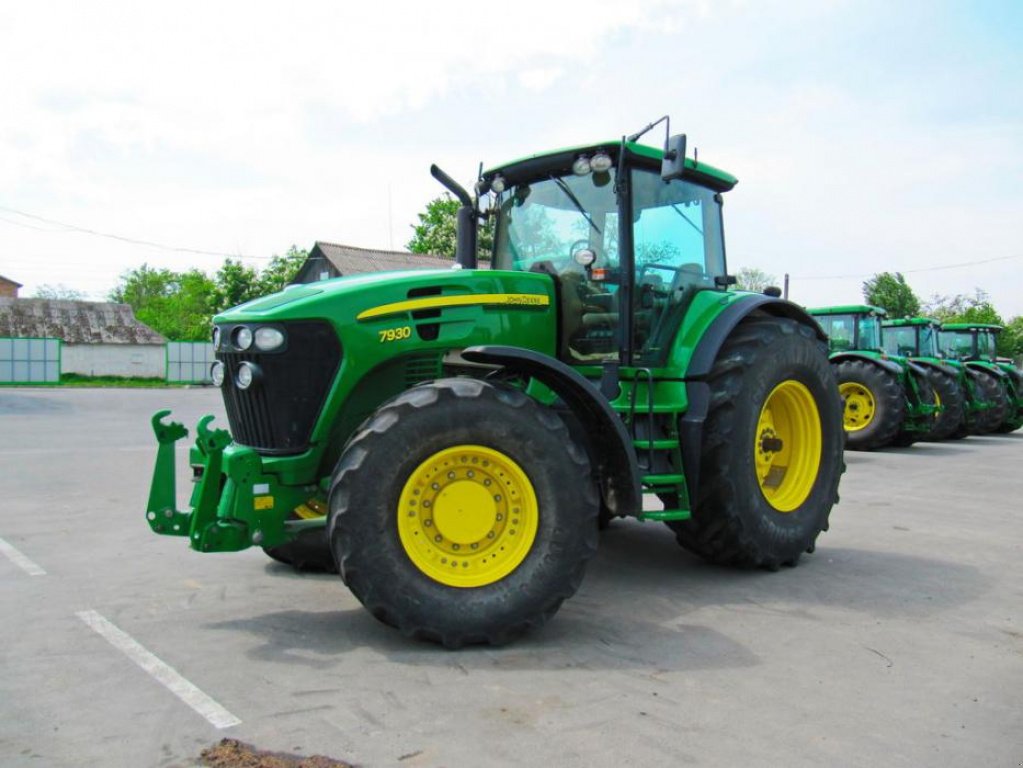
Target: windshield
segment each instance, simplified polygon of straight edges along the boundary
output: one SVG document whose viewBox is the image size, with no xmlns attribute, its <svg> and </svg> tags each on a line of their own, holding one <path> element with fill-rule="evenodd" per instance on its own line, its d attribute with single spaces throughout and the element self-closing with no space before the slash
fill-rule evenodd
<svg viewBox="0 0 1023 768">
<path fill-rule="evenodd" d="M 978 354 L 982 358 L 992 362 L 997 358 L 996 345 L 996 335 L 990 331 L 978 331 Z"/>
<path fill-rule="evenodd" d="M 935 327 L 930 325 L 919 326 L 919 355 L 929 357 L 941 357 L 938 345 L 938 333 Z"/>
<path fill-rule="evenodd" d="M 884 350 L 890 354 L 909 357 L 917 355 L 917 326 L 884 326 Z"/>
<path fill-rule="evenodd" d="M 820 315 L 815 318 L 820 324 L 822 329 L 829 339 L 830 351 L 835 352 L 855 349 L 855 324 L 854 315 L 847 314 L 839 315 Z"/>
<path fill-rule="evenodd" d="M 939 335 L 941 349 L 945 356 L 950 358 L 959 360 L 966 359 L 973 357 L 973 335 L 969 332 L 945 331 L 941 331 Z"/>
<path fill-rule="evenodd" d="M 552 177 L 528 184 L 518 184 L 497 196 L 499 215 L 493 259 L 493 268 L 526 271 L 541 269 L 545 271 L 582 273 L 585 269 L 572 258 L 579 249 L 590 249 L 596 258 L 592 265 L 593 270 L 603 269 L 606 278 L 616 278 L 617 274 L 607 274 L 618 267 L 617 242 L 618 238 L 617 205 L 614 190 L 614 170 L 581 176 Z"/>
</svg>

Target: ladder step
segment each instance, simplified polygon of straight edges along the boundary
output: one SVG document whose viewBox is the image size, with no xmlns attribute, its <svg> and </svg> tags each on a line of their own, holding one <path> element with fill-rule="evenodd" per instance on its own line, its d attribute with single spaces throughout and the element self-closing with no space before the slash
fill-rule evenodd
<svg viewBox="0 0 1023 768">
<path fill-rule="evenodd" d="M 667 450 L 679 447 L 679 441 L 676 439 L 661 439 L 649 440 L 638 438 L 633 440 L 634 446 L 639 449 Z"/>
<path fill-rule="evenodd" d="M 677 520 L 686 520 L 691 518 L 691 512 L 688 510 L 666 510 L 646 511 L 638 516 L 640 520 L 652 520 L 656 521 Z"/>
<path fill-rule="evenodd" d="M 681 474 L 654 474 L 652 475 L 644 475 L 642 479 L 643 485 L 656 486 L 674 486 L 685 482 L 685 477 Z"/>
</svg>

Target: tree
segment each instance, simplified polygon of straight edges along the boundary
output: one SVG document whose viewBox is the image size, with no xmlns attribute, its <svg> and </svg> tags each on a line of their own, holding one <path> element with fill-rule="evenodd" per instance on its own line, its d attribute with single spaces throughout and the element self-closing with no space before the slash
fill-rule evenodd
<svg viewBox="0 0 1023 768">
<path fill-rule="evenodd" d="M 772 274 L 767 273 L 758 268 L 752 267 L 743 267 L 738 269 L 735 275 L 737 279 L 736 288 L 740 290 L 762 293 L 767 286 L 777 285 L 777 278 Z"/>
<path fill-rule="evenodd" d="M 85 300 L 86 294 L 78 290 L 70 288 L 61 283 L 56 285 L 46 284 L 41 284 L 35 291 L 34 298 L 57 300 Z"/>
<path fill-rule="evenodd" d="M 227 258 L 214 277 L 215 283 L 214 305 L 215 311 L 219 312 L 261 296 L 258 272 L 254 268 L 246 266 L 239 261 Z"/>
<path fill-rule="evenodd" d="M 308 257 L 308 251 L 299 249 L 293 244 L 284 256 L 274 255 L 264 269 L 260 272 L 258 281 L 260 295 L 266 295 L 280 291 L 291 282 Z"/>
<path fill-rule="evenodd" d="M 122 273 L 121 284 L 109 294 L 110 300 L 131 305 L 137 319 L 171 340 L 205 340 L 209 338 L 210 321 L 213 311 L 214 283 L 205 273 L 195 269 L 182 273 L 177 273 L 167 269 L 155 269 L 144 264 L 139 268 Z"/>
<path fill-rule="evenodd" d="M 428 203 L 424 212 L 417 214 L 420 224 L 410 225 L 414 232 L 414 237 L 405 245 L 411 253 L 430 254 L 450 258 L 455 258 L 457 239 L 457 213 L 461 204 L 446 192 Z M 494 235 L 494 217 L 487 216 L 479 226 L 477 234 L 477 254 L 479 259 L 488 260 L 492 252 Z"/>
<path fill-rule="evenodd" d="M 460 203 L 445 192 L 428 203 L 424 212 L 418 214 L 419 225 L 411 225 L 415 234 L 406 246 L 410 252 L 435 255 L 454 258 L 456 247 L 456 218 Z"/>
<path fill-rule="evenodd" d="M 972 322 L 1002 324 L 1001 318 L 989 299 L 988 294 L 981 289 L 977 288 L 972 296 L 965 294 L 957 294 L 953 296 L 946 296 L 934 294 L 924 307 L 928 315 L 945 322 Z"/>
<path fill-rule="evenodd" d="M 901 318 L 918 316 L 920 312 L 920 301 L 906 281 L 901 272 L 894 273 L 884 272 L 875 275 L 863 283 L 863 296 L 868 304 L 883 307 L 891 318 Z"/>
</svg>

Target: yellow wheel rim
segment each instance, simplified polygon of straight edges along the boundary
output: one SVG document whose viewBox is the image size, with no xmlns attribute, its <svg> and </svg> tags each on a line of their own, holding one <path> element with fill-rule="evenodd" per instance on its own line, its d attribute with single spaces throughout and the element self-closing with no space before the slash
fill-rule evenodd
<svg viewBox="0 0 1023 768">
<path fill-rule="evenodd" d="M 410 474 L 402 490 L 397 511 L 398 532 L 404 551 L 415 566 L 432 579 L 448 586 L 465 588 L 485 586 L 496 582 L 513 572 L 526 558 L 535 540 L 539 518 L 537 498 L 529 478 L 517 463 L 501 452 L 478 445 L 459 445 L 433 454 Z"/>
<path fill-rule="evenodd" d="M 875 401 L 870 390 L 857 382 L 845 382 L 839 385 L 839 392 L 845 403 L 844 408 L 843 424 L 846 432 L 855 432 L 865 428 L 873 421 L 876 411 Z"/>
<path fill-rule="evenodd" d="M 764 497 L 776 511 L 786 513 L 794 511 L 807 499 L 817 478 L 822 454 L 822 432 L 820 416 L 815 400 L 807 387 L 796 380 L 786 380 L 776 386 L 768 396 L 761 411 L 755 435 L 754 454 L 758 482 Z"/>
</svg>

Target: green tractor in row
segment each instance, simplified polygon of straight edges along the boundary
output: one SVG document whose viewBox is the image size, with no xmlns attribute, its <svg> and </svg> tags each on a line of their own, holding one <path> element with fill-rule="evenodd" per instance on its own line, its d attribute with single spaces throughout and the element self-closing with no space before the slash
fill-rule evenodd
<svg viewBox="0 0 1023 768">
<path fill-rule="evenodd" d="M 990 429 L 982 429 L 986 415 L 994 404 L 988 400 L 985 387 L 980 374 L 959 360 L 948 358 L 940 351 L 938 341 L 942 323 L 931 318 L 915 317 L 883 321 L 883 346 L 889 354 L 904 356 L 927 368 L 937 403 L 942 407 L 927 440 L 960 439 L 970 434 L 979 434 Z"/>
<path fill-rule="evenodd" d="M 936 399 L 928 368 L 901 356 L 891 355 L 884 350 L 882 320 L 886 313 L 883 308 L 869 305 L 848 305 L 808 309 L 809 313 L 819 321 L 829 339 L 830 359 L 835 370 L 839 393 L 844 403 L 844 426 L 849 450 L 872 450 L 892 444 L 905 447 L 931 434 L 941 411 Z"/>
<path fill-rule="evenodd" d="M 185 538 L 199 552 L 234 551 L 256 545 L 286 563 L 334 568 L 371 614 L 407 635 L 456 647 L 471 643 L 501 643 L 544 622 L 576 591 L 598 544 L 598 520 L 625 517 L 666 522 L 683 547 L 714 563 L 771 570 L 796 563 L 826 528 L 844 466 L 841 405 L 822 330 L 799 306 L 770 295 L 735 291 L 725 262 L 722 197 L 737 181 L 727 172 L 685 157 L 685 136 L 667 136 L 663 151 L 637 142 L 654 124 L 627 138 L 538 154 L 481 172 L 472 195 L 435 166 L 432 174 L 460 200 L 455 269 L 351 276 L 293 287 L 224 312 L 215 318 L 213 379 L 223 395 L 230 431 L 210 428 L 210 416 L 200 420 L 190 457 L 195 483 L 187 511 L 176 510 L 174 445 L 187 431 L 161 411 L 152 418 L 159 446 L 146 516 L 153 532 Z M 488 218 L 496 230 L 489 264 L 477 264 L 477 227 Z"/>
<path fill-rule="evenodd" d="M 944 323 L 939 336 L 939 345 L 946 358 L 962 361 L 975 375 L 978 388 L 983 392 L 989 408 L 978 420 L 978 431 L 1006 433 L 1013 432 L 1023 426 L 1023 377 L 1010 359 L 998 357 L 996 349 L 997 337 L 1004 329 L 999 325 L 979 323 Z"/>
</svg>

